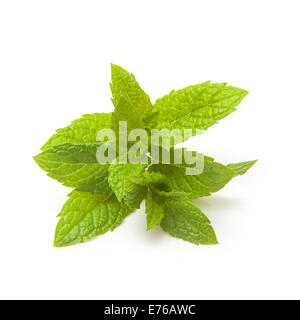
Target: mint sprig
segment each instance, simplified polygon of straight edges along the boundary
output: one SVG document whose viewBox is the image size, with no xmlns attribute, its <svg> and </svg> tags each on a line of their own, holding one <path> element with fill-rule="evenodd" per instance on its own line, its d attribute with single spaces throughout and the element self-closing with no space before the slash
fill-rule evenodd
<svg viewBox="0 0 300 320">
<path fill-rule="evenodd" d="M 176 149 L 177 140 L 173 139 L 166 149 L 170 154 L 170 163 L 165 163 L 159 156 L 156 160 L 150 146 L 158 142 L 160 151 L 165 150 L 165 145 L 158 140 L 155 142 L 153 137 L 148 140 L 149 153 L 145 154 L 146 162 L 140 163 L 121 163 L 121 150 L 117 147 L 114 162 L 103 164 L 99 163 L 97 156 L 97 149 L 105 144 L 96 138 L 100 130 L 111 129 L 116 135 L 115 143 L 127 138 L 130 131 L 134 129 L 143 129 L 149 133 L 154 129 L 176 130 L 180 133 L 189 130 L 191 136 L 197 135 L 234 111 L 238 105 L 249 92 L 242 89 L 230 86 L 225 83 L 217 83 L 205 82 L 174 91 L 152 104 L 149 97 L 141 88 L 133 75 L 117 65 L 112 64 L 112 79 L 110 84 L 114 109 L 113 113 L 97 113 L 85 115 L 74 121 L 68 126 L 58 130 L 41 148 L 42 152 L 33 158 L 39 165 L 52 178 L 74 189 L 62 209 L 56 229 L 54 246 L 63 247 L 90 240 L 120 225 L 126 217 L 140 207 L 142 200 L 146 200 L 147 231 L 160 225 L 164 231 L 175 237 L 197 244 L 217 244 L 217 238 L 209 220 L 191 199 L 207 196 L 222 189 L 231 179 L 245 173 L 256 161 L 249 161 L 224 165 L 205 155 L 203 170 L 197 174 L 187 175 L 186 169 L 192 166 L 184 161 L 178 164 L 175 158 L 175 152 L 186 152 L 186 149 Z M 120 132 L 119 124 L 126 121 L 128 131 Z M 133 143 L 128 142 L 126 153 Z"/>
</svg>

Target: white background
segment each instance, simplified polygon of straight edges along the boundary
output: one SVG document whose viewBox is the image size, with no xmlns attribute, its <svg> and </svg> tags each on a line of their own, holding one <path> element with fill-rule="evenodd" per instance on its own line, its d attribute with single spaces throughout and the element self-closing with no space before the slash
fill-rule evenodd
<svg viewBox="0 0 300 320">
<path fill-rule="evenodd" d="M 5 299 L 220 299 L 299 299 L 300 269 L 299 117 L 300 55 L 299 45 L 300 17 L 300 1 L 270 1 L 264 0 L 238 1 L 161 1 L 74 1 L 25 1 L 1 0 L 0 5 L 0 96 L 1 136 L 0 265 L 0 298 Z M 208 130 L 205 134 L 192 140 L 189 145 L 223 163 L 255 159 L 260 161 L 244 176 L 238 177 L 222 190 L 211 197 L 197 200 L 198 205 L 210 218 L 217 234 L 220 244 L 216 246 L 196 246 L 164 234 L 159 228 L 146 233 L 144 208 L 131 216 L 119 228 L 88 243 L 61 249 L 52 248 L 57 215 L 70 191 L 48 177 L 31 159 L 56 128 L 68 125 L 70 121 L 86 113 L 112 111 L 108 82 L 110 78 L 110 61 L 119 64 L 132 72 L 153 101 L 172 90 L 203 81 L 227 82 L 251 91 L 236 112 Z"/>
</svg>

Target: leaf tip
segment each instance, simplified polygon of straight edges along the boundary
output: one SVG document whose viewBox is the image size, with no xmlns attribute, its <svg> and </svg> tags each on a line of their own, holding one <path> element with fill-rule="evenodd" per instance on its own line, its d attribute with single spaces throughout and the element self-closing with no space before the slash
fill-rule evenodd
<svg viewBox="0 0 300 320">
<path fill-rule="evenodd" d="M 110 62 L 111 70 L 113 70 L 117 65 L 111 62 L 111 64 Z"/>
<path fill-rule="evenodd" d="M 154 226 L 148 225 L 147 224 L 146 230 L 147 232 L 151 230 L 151 228 L 152 230 Z"/>
<path fill-rule="evenodd" d="M 61 248 L 67 246 L 67 244 L 60 240 L 60 242 L 58 239 L 56 233 L 54 239 L 53 244 L 53 248 Z"/>
<path fill-rule="evenodd" d="M 112 74 L 117 71 L 120 70 L 124 70 L 122 67 L 116 64 L 112 63 L 110 63 L 111 67 L 111 72 Z"/>
<path fill-rule="evenodd" d="M 54 238 L 53 244 L 53 248 L 59 248 L 60 247 L 56 240 L 56 238 Z"/>
<path fill-rule="evenodd" d="M 32 158 L 40 167 L 40 155 L 42 154 L 38 154 L 34 156 Z"/>
<path fill-rule="evenodd" d="M 246 97 L 250 92 L 248 90 L 242 89 L 241 88 L 243 96 L 244 97 Z"/>
</svg>

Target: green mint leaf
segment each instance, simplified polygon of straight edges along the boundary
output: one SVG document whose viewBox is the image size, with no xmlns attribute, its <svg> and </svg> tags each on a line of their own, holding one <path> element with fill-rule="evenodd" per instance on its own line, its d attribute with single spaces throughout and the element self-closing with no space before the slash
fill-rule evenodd
<svg viewBox="0 0 300 320">
<path fill-rule="evenodd" d="M 146 205 L 147 225 L 147 231 L 151 229 L 160 224 L 164 216 L 164 212 L 161 200 L 157 195 L 150 190 L 147 192 L 146 201 Z"/>
<path fill-rule="evenodd" d="M 76 190 L 72 190 L 72 191 L 68 196 L 68 197 L 73 199 L 78 198 L 84 198 L 101 201 L 104 201 L 111 197 L 113 194 L 112 190 L 109 194 L 95 194 L 91 192 L 84 192 L 74 189 Z M 59 217 L 61 213 L 57 216 Z"/>
<path fill-rule="evenodd" d="M 111 113 L 96 113 L 92 114 L 88 114 L 84 115 L 80 118 L 75 120 L 68 126 L 64 128 L 56 130 L 57 133 L 50 137 L 44 146 L 40 149 L 45 150 L 61 144 L 67 143 L 71 143 L 96 142 L 96 138 L 99 131 L 102 129 L 110 128 L 111 124 Z"/>
<path fill-rule="evenodd" d="M 189 200 L 176 199 L 164 198 L 164 217 L 161 223 L 161 226 L 163 230 L 173 236 L 190 242 L 197 245 L 201 244 L 206 245 L 210 245 L 218 243 L 215 233 L 208 219 L 202 212 L 198 207 Z"/>
<path fill-rule="evenodd" d="M 127 193 L 125 197 L 124 196 L 124 201 L 126 204 L 131 210 L 140 209 L 140 206 L 142 202 L 145 198 L 146 197 L 147 189 L 146 187 L 134 184 L 133 184 L 129 182 L 126 187 Z"/>
<path fill-rule="evenodd" d="M 146 171 L 141 174 L 137 176 L 130 176 L 125 178 L 125 183 L 126 195 L 124 199 L 127 205 L 131 208 L 135 209 L 139 209 L 141 202 L 145 199 L 147 191 L 147 186 L 152 186 L 163 183 L 165 177 L 159 173 L 151 172 L 151 173 Z"/>
<path fill-rule="evenodd" d="M 98 184 L 102 184 L 103 190 L 107 193 L 109 189 L 107 180 L 109 164 L 102 165 L 97 162 L 96 155 L 97 149 L 100 144 L 98 143 L 75 143 L 71 144 L 64 144 L 56 146 L 50 149 L 48 149 L 34 157 L 34 159 L 43 170 L 47 172 L 50 177 L 64 184 L 65 186 L 70 187 L 80 188 L 85 191 L 94 191 L 90 188 L 85 187 L 87 186 L 91 186 L 96 180 Z M 99 193 L 102 190 L 95 190 Z"/>
<path fill-rule="evenodd" d="M 150 129 L 156 126 L 158 118 L 158 116 L 159 112 L 157 111 L 153 111 L 155 112 L 151 112 L 147 115 L 145 117 L 143 120 L 145 127 L 145 128 Z"/>
<path fill-rule="evenodd" d="M 147 186 L 154 184 L 159 184 L 164 182 L 165 180 L 165 176 L 164 176 L 158 172 L 149 172 L 147 171 L 138 176 L 133 176 L 129 178 L 130 182 L 131 182 L 138 185 Z"/>
<path fill-rule="evenodd" d="M 226 83 L 210 83 L 210 81 L 190 86 L 180 90 L 174 91 L 157 100 L 153 107 L 153 110 L 158 112 L 156 128 L 163 129 L 163 128 L 172 129 L 194 129 L 205 130 L 237 109 L 236 107 L 248 93 L 248 92 L 242 89 L 226 85 Z"/>
<path fill-rule="evenodd" d="M 237 163 L 236 163 L 229 164 L 226 166 L 235 172 L 235 176 L 242 175 L 246 173 L 257 161 L 258 160 L 254 160 L 252 161 L 248 161 Z"/>
<path fill-rule="evenodd" d="M 60 219 L 57 225 L 56 230 L 54 244 L 55 247 L 63 247 L 90 240 L 97 236 L 105 233 L 110 230 L 112 231 L 123 222 L 124 218 L 129 214 L 128 208 L 124 204 L 120 204 L 118 200 L 113 195 L 106 200 L 102 201 L 95 197 L 78 192 L 76 193 L 72 193 L 70 198 L 64 205 L 60 214 Z"/>
<path fill-rule="evenodd" d="M 115 107 L 115 109 L 112 115 L 112 128 L 114 131 L 116 135 L 117 140 L 119 140 L 120 132 L 120 122 L 125 122 L 126 120 L 126 129 L 125 131 L 125 127 L 121 133 L 121 136 L 123 136 L 123 139 L 127 139 L 127 137 L 129 133 L 132 129 L 139 128 L 143 128 L 143 124 L 140 119 L 137 119 L 136 115 L 131 106 L 129 108 L 129 105 L 125 98 L 121 97 L 118 99 L 118 103 Z"/>
<path fill-rule="evenodd" d="M 115 111 L 113 115 L 113 122 L 118 125 L 118 121 L 127 120 L 128 122 L 128 127 L 135 128 L 143 128 L 144 126 L 143 119 L 150 113 L 152 109 L 152 105 L 149 96 L 141 88 L 135 78 L 133 74 L 131 74 L 127 71 L 119 66 L 111 63 L 111 81 L 110 85 L 113 98 L 112 99 L 113 103 L 115 107 Z"/>
<path fill-rule="evenodd" d="M 152 192 L 153 192 L 159 196 L 167 198 L 174 199 L 178 201 L 180 199 L 185 200 L 190 199 L 187 193 L 179 191 L 167 190 L 169 191 L 164 190 L 165 187 L 166 186 L 162 185 L 158 187 L 151 188 Z"/>
<path fill-rule="evenodd" d="M 100 194 L 105 196 L 109 195 L 113 192 L 112 191 L 108 183 L 108 171 L 104 170 L 103 171 L 104 175 L 100 175 L 91 181 L 83 184 L 77 187 L 76 190 L 78 191 L 85 192 L 89 192 L 93 194 L 98 195 Z"/>
<path fill-rule="evenodd" d="M 162 164 L 152 165 L 149 169 L 150 171 L 159 172 L 166 177 L 166 183 L 170 190 L 179 192 L 183 192 L 187 194 L 190 198 L 194 199 L 205 196 L 209 196 L 212 193 L 216 192 L 223 188 L 235 175 L 234 171 L 227 167 L 219 163 L 211 161 L 211 158 L 205 158 L 204 166 L 204 170 L 201 174 L 197 175 L 186 175 L 186 168 L 184 165 L 168 164 Z"/>
<path fill-rule="evenodd" d="M 123 200 L 127 195 L 131 193 L 135 193 L 136 187 L 135 189 L 135 184 L 130 181 L 130 178 L 141 175 L 145 170 L 148 165 L 146 164 L 133 164 L 129 163 L 125 164 L 120 164 L 116 162 L 116 163 L 110 165 L 109 170 L 109 174 L 108 181 L 111 188 L 119 201 Z"/>
</svg>

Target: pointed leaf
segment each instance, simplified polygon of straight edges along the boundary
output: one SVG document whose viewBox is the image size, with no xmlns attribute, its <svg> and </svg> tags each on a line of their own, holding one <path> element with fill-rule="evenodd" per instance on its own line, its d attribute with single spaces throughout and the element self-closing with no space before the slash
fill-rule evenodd
<svg viewBox="0 0 300 320">
<path fill-rule="evenodd" d="M 69 143 L 88 142 L 97 142 L 96 138 L 99 131 L 102 129 L 110 128 L 111 124 L 111 113 L 96 113 L 92 114 L 88 114 L 84 115 L 80 118 L 75 120 L 68 126 L 64 128 L 56 130 L 57 133 L 50 137 L 44 146 L 40 149 L 45 150 L 61 144 Z"/>
<path fill-rule="evenodd" d="M 159 225 L 164 216 L 164 212 L 163 207 L 160 200 L 158 196 L 150 190 L 147 192 L 146 201 L 146 205 L 147 225 L 147 230 L 149 230 L 153 228 L 157 225 Z"/>
<path fill-rule="evenodd" d="M 110 85 L 113 97 L 112 100 L 115 107 L 115 111 L 113 115 L 113 126 L 118 127 L 118 122 L 127 120 L 129 129 L 138 128 L 143 128 L 144 126 L 143 119 L 150 113 L 152 109 L 152 105 L 149 97 L 141 88 L 135 78 L 133 74 L 131 74 L 127 71 L 119 66 L 112 64 L 111 67 L 111 81 Z"/>
<path fill-rule="evenodd" d="M 127 207 L 119 203 L 115 196 L 111 196 L 107 200 L 102 201 L 89 195 L 90 196 L 80 193 L 76 193 L 68 200 L 65 204 L 60 214 L 60 219 L 57 225 L 54 243 L 54 247 L 63 247 L 90 240 L 101 234 L 105 233 L 110 230 L 113 230 L 122 223 L 124 219 L 129 213 Z"/>
<path fill-rule="evenodd" d="M 209 196 L 210 194 L 218 191 L 224 187 L 235 175 L 234 171 L 227 167 L 219 163 L 213 161 L 209 158 L 205 157 L 204 170 L 201 174 L 197 175 L 186 175 L 186 169 L 185 164 L 180 165 L 172 164 L 162 164 L 152 165 L 149 169 L 150 171 L 159 172 L 166 177 L 166 184 L 170 190 L 180 192 L 186 193 L 189 197 L 193 199 L 205 196 Z"/>
<path fill-rule="evenodd" d="M 245 174 L 256 162 L 258 160 L 254 160 L 252 161 L 248 161 L 237 163 L 228 164 L 227 167 L 234 171 L 236 176 Z"/>
<path fill-rule="evenodd" d="M 237 109 L 235 108 L 249 92 L 239 88 L 230 86 L 226 86 L 226 83 L 212 83 L 206 82 L 190 86 L 180 90 L 174 91 L 157 100 L 153 107 L 153 112 L 157 111 L 158 112 L 156 128 L 163 129 L 192 129 L 194 130 L 193 134 L 196 134 L 195 130 L 205 130 Z"/>
<path fill-rule="evenodd" d="M 108 164 L 102 165 L 97 162 L 96 153 L 100 143 L 75 143 L 73 144 L 65 144 L 56 146 L 50 149 L 48 149 L 34 157 L 35 160 L 42 169 L 47 172 L 50 177 L 62 183 L 68 187 L 73 187 L 77 188 L 83 186 L 81 189 L 85 191 L 93 191 L 92 186 L 94 185 L 101 184 L 104 193 L 107 194 L 110 190 L 107 179 L 108 175 Z M 99 193 L 102 191 L 98 188 L 96 191 Z"/>
<path fill-rule="evenodd" d="M 164 217 L 161 223 L 161 227 L 168 233 L 173 236 L 188 241 L 197 245 L 201 244 L 205 245 L 218 244 L 215 233 L 207 217 L 202 213 L 200 209 L 189 200 L 178 200 L 166 198 L 164 200 Z"/>
</svg>

